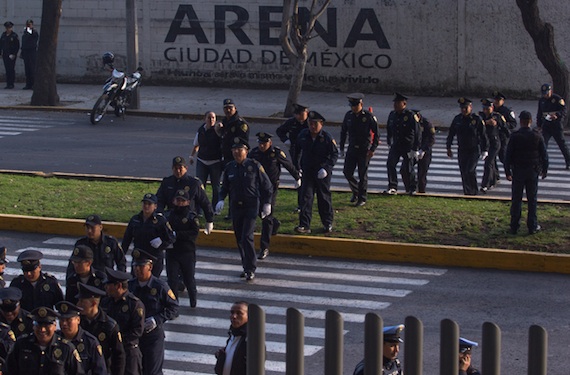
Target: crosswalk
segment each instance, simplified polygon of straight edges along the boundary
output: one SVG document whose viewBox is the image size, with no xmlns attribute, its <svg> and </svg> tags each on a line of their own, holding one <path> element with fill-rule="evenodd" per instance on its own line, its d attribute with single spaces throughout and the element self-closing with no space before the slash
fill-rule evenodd
<svg viewBox="0 0 570 375">
<path fill-rule="evenodd" d="M 382 311 L 403 298 L 426 287 L 433 279 L 445 274 L 447 269 L 437 268 L 390 265 L 367 262 L 347 261 L 272 255 L 266 260 L 258 264 L 257 277 L 251 284 L 239 278 L 241 267 L 238 254 L 234 251 L 217 249 L 199 249 L 196 276 L 198 283 L 198 306 L 194 309 L 190 308 L 186 292 L 181 294 L 180 317 L 166 324 L 165 375 L 198 375 L 211 374 L 215 363 L 214 352 L 225 344 L 229 325 L 229 308 L 234 301 L 243 300 L 260 305 L 266 313 L 266 343 L 267 350 L 266 373 L 271 374 L 285 374 L 285 358 L 286 312 L 289 307 L 297 308 L 305 317 L 305 341 L 304 354 L 307 360 L 324 349 L 325 315 L 327 310 L 333 309 L 343 314 L 345 334 L 353 331 L 361 333 L 366 313 Z M 62 281 L 75 238 L 51 237 L 8 253 L 9 262 L 15 262 L 18 254 L 25 250 L 38 250 L 43 253 L 42 268 Z M 11 263 L 5 273 L 6 280 L 10 280 L 22 271 Z"/>
<path fill-rule="evenodd" d="M 64 120 L 46 117 L 1 116 L 0 119 L 0 139 L 9 136 L 14 136 L 49 128 L 59 125 L 65 122 L 72 124 L 74 120 Z"/>
</svg>

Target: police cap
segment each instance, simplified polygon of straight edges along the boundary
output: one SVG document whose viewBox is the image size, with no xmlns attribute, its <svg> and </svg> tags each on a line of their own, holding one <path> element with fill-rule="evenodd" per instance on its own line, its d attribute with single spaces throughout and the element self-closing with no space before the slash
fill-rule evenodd
<svg viewBox="0 0 570 375">
<path fill-rule="evenodd" d="M 20 301 L 22 297 L 22 293 L 21 289 L 14 287 L 4 288 L 0 289 L 0 309 L 4 311 L 9 312 L 14 311 L 19 305 Z"/>
<path fill-rule="evenodd" d="M 465 107 L 471 104 L 472 102 L 473 101 L 465 97 L 460 97 L 458 100 L 460 107 Z"/>
<path fill-rule="evenodd" d="M 258 142 L 260 143 L 264 143 L 269 141 L 273 136 L 271 133 L 261 132 L 259 132 L 255 134 L 258 138 Z"/>
<path fill-rule="evenodd" d="M 404 342 L 401 338 L 401 333 L 405 326 L 403 324 L 399 324 L 399 325 L 392 326 L 388 326 L 383 328 L 383 338 L 384 342 L 390 342 L 395 343 Z"/>
<path fill-rule="evenodd" d="M 477 347 L 478 345 L 478 343 L 461 337 L 459 339 L 459 349 L 460 353 L 464 353 L 470 351 L 471 351 L 472 347 Z"/>
<path fill-rule="evenodd" d="M 89 246 L 85 245 L 79 245 L 74 248 L 70 260 L 76 262 L 93 260 L 94 259 L 94 255 L 92 250 Z"/>
<path fill-rule="evenodd" d="M 309 107 L 298 103 L 294 103 L 296 104 L 293 104 L 294 113 L 297 114 L 307 111 L 308 111 Z"/>
<path fill-rule="evenodd" d="M 62 318 L 70 318 L 75 316 L 79 316 L 81 311 L 83 311 L 83 309 L 67 301 L 59 301 L 55 306 L 55 307 L 59 313 L 61 319 Z"/>
<path fill-rule="evenodd" d="M 132 255 L 133 259 L 133 264 L 135 265 L 139 265 L 152 264 L 157 261 L 156 257 L 141 249 L 135 248 L 133 251 Z"/>
<path fill-rule="evenodd" d="M 546 83 L 541 86 L 541 90 L 542 94 L 543 94 L 551 90 L 552 88 L 551 84 L 547 83 Z"/>
<path fill-rule="evenodd" d="M 4 27 L 6 28 L 10 28 L 14 26 L 14 24 L 10 21 L 8 21 L 4 23 Z"/>
<path fill-rule="evenodd" d="M 6 257 L 7 253 L 7 249 L 5 246 L 1 246 L 0 249 L 0 264 L 4 264 L 9 263 L 8 259 Z"/>
<path fill-rule="evenodd" d="M 146 193 L 143 197 L 141 201 L 142 202 L 150 202 L 154 204 L 156 204 L 158 203 L 158 199 L 156 195 L 151 193 Z"/>
<path fill-rule="evenodd" d="M 531 120 L 532 118 L 532 114 L 528 111 L 525 110 L 520 112 L 519 118 L 522 120 Z"/>
<path fill-rule="evenodd" d="M 494 104 L 492 100 L 486 98 L 482 98 L 481 101 L 483 107 L 490 107 L 494 106 Z"/>
<path fill-rule="evenodd" d="M 309 121 L 322 122 L 326 121 L 324 117 L 319 113 L 315 111 L 310 111 L 308 116 L 309 120 Z"/>
<path fill-rule="evenodd" d="M 183 189 L 179 189 L 175 194 L 174 200 L 175 199 L 182 199 L 186 201 L 189 201 L 190 199 L 188 191 L 187 191 Z"/>
<path fill-rule="evenodd" d="M 348 95 L 347 96 L 349 103 L 350 106 L 358 105 L 358 104 L 362 103 L 362 102 L 364 98 L 364 94 L 360 93 L 352 93 Z"/>
<path fill-rule="evenodd" d="M 48 323 L 52 324 L 55 323 L 56 318 L 61 316 L 59 313 L 47 307 L 38 307 L 30 312 L 29 316 L 34 322 L 41 323 Z"/>
<path fill-rule="evenodd" d="M 36 269 L 40 265 L 40 261 L 43 257 L 43 253 L 39 251 L 35 250 L 25 250 L 18 256 L 17 261 L 21 263 L 21 269 L 24 271 L 32 271 Z"/>
<path fill-rule="evenodd" d="M 235 106 L 235 105 L 234 101 L 230 98 L 228 98 L 223 100 L 223 107 Z"/>
<path fill-rule="evenodd" d="M 105 283 L 119 283 L 127 281 L 132 278 L 131 274 L 123 271 L 115 270 L 109 267 L 105 267 L 105 271 L 107 276 L 107 281 L 106 279 Z"/>
<path fill-rule="evenodd" d="M 502 99 L 504 100 L 506 99 L 505 95 L 498 91 L 494 91 L 493 94 L 493 98 L 498 100 Z"/>
<path fill-rule="evenodd" d="M 88 216 L 85 221 L 85 225 L 91 226 L 100 225 L 102 224 L 102 221 L 100 216 L 95 214 Z"/>
<path fill-rule="evenodd" d="M 405 96 L 397 92 L 394 94 L 393 102 L 406 101 L 409 99 Z"/>
<path fill-rule="evenodd" d="M 187 166 L 186 161 L 183 156 L 177 156 L 173 158 L 172 163 L 172 167 L 184 166 L 185 167 Z"/>
<path fill-rule="evenodd" d="M 248 150 L 250 149 L 249 145 L 247 141 L 239 137 L 235 137 L 233 143 L 232 148 L 244 148 Z"/>
<path fill-rule="evenodd" d="M 80 282 L 76 285 L 78 285 L 78 294 L 74 298 L 81 299 L 96 298 L 100 298 L 107 295 L 106 294 L 103 290 L 102 290 L 96 287 L 85 284 L 85 283 Z"/>
</svg>

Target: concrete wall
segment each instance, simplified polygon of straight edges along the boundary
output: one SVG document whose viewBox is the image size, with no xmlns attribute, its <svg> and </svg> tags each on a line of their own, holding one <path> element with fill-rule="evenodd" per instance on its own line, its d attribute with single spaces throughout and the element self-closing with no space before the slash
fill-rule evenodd
<svg viewBox="0 0 570 375">
<path fill-rule="evenodd" d="M 456 93 L 478 93 L 485 95 L 495 89 L 520 97 L 535 95 L 541 82 L 551 80 L 535 55 L 532 41 L 524 29 L 515 0 L 494 1 L 468 0 L 333 0 L 326 14 L 319 19 L 324 36 L 313 39 L 308 47 L 311 54 L 305 84 L 306 89 L 353 91 L 384 93 L 399 90 L 409 94 L 440 95 Z M 138 13 L 140 62 L 146 69 L 146 80 L 162 84 L 280 87 L 287 87 L 291 69 L 278 44 L 281 0 L 246 1 L 222 0 L 207 1 L 185 0 L 137 0 Z M 64 0 L 58 48 L 58 72 L 61 81 L 101 80 L 104 75 L 100 70 L 100 54 L 110 49 L 119 57 L 117 67 L 124 65 L 126 45 L 125 26 L 125 0 Z M 552 0 L 540 0 L 541 17 L 554 25 L 557 45 L 562 60 L 570 58 L 570 47 L 566 41 L 570 28 L 570 3 Z M 0 0 L 0 13 L 17 24 L 15 30 L 22 30 L 25 18 L 35 18 L 38 30 L 41 22 L 41 0 Z M 243 24 L 234 32 L 230 27 L 237 22 Z M 17 71 L 20 75 L 24 68 L 19 61 Z M 306 7 L 311 3 L 306 0 L 300 3 Z"/>
</svg>

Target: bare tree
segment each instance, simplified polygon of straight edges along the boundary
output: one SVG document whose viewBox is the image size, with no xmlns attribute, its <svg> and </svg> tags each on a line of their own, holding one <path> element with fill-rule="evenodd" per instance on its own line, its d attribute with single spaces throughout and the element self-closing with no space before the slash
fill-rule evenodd
<svg viewBox="0 0 570 375">
<path fill-rule="evenodd" d="M 293 114 L 293 104 L 297 102 L 303 83 L 308 55 L 308 44 L 310 40 L 318 35 L 314 31 L 316 21 L 324 12 L 332 0 L 312 0 L 308 19 L 299 16 L 299 0 L 283 0 L 283 12 L 280 39 L 283 50 L 291 63 L 292 67 L 292 76 L 284 114 L 287 118 Z"/>
<path fill-rule="evenodd" d="M 567 67 L 560 57 L 554 42 L 554 29 L 552 25 L 541 20 L 538 5 L 538 0 L 516 0 L 518 7 L 520 8 L 524 25 L 527 31 L 533 40 L 537 56 L 552 78 L 554 90 L 557 94 L 563 97 L 567 103 L 570 95 L 569 71 Z M 564 126 L 568 125 L 568 117 L 566 117 Z"/>
<path fill-rule="evenodd" d="M 59 26 L 62 7 L 62 0 L 43 0 L 40 36 L 38 47 L 38 54 L 35 75 L 35 79 L 31 104 L 41 106 L 54 106 L 58 105 L 60 100 L 57 92 L 56 75 L 56 59 L 57 45 Z"/>
</svg>

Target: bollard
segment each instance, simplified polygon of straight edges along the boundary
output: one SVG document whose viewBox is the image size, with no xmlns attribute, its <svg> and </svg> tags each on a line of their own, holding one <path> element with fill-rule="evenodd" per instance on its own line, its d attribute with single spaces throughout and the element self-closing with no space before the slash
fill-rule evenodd
<svg viewBox="0 0 570 375">
<path fill-rule="evenodd" d="M 286 375 L 304 375 L 304 316 L 297 309 L 291 308 L 287 308 L 286 326 Z"/>
<path fill-rule="evenodd" d="M 409 375 L 423 375 L 423 325 L 420 320 L 412 316 L 405 317 L 404 342 L 405 353 L 404 368 L 404 374 Z"/>
<path fill-rule="evenodd" d="M 382 373 L 382 363 L 383 341 L 383 322 L 381 317 L 374 313 L 367 313 L 365 317 L 364 355 L 365 364 L 364 369 L 364 375 L 376 375 Z"/>
<path fill-rule="evenodd" d="M 529 342 L 528 365 L 528 375 L 547 375 L 547 333 L 545 329 L 537 325 L 532 325 L 529 330 Z"/>
<path fill-rule="evenodd" d="M 496 324 L 489 322 L 484 322 L 482 330 L 482 356 L 481 373 L 487 375 L 500 375 L 500 364 L 501 342 L 501 333 L 500 329 Z"/>
<path fill-rule="evenodd" d="M 343 375 L 343 323 L 342 316 L 337 312 L 333 310 L 327 310 L 326 314 L 325 331 L 325 368 L 324 375 Z"/>
<path fill-rule="evenodd" d="M 254 304 L 249 304 L 248 309 L 247 346 L 247 375 L 265 375 L 265 313 L 262 308 Z"/>
<path fill-rule="evenodd" d="M 459 364 L 458 360 L 459 356 L 459 328 L 457 323 L 449 319 L 445 319 L 441 321 L 440 346 L 440 375 L 457 375 L 459 372 Z"/>
</svg>

